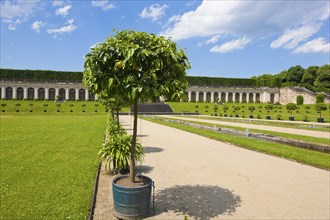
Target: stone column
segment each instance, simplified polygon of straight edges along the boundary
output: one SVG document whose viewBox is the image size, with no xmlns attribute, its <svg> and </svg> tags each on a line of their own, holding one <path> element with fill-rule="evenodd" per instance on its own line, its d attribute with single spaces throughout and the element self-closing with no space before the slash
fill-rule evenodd
<svg viewBox="0 0 330 220">
<path fill-rule="evenodd" d="M 256 93 L 253 93 L 253 102 L 256 103 Z"/>
<path fill-rule="evenodd" d="M 45 88 L 45 100 L 49 100 L 49 88 Z"/>
<path fill-rule="evenodd" d="M 23 97 L 26 101 L 28 98 L 28 88 L 26 87 L 23 88 L 24 95 L 23 96 L 25 97 Z"/>
<path fill-rule="evenodd" d="M 36 99 L 40 98 L 38 96 L 38 89 L 36 86 L 34 89 L 34 99 L 38 100 Z"/>
<path fill-rule="evenodd" d="M 89 92 L 86 88 L 85 90 L 85 99 L 86 101 L 89 100 Z"/>
<path fill-rule="evenodd" d="M 203 102 L 206 102 L 207 96 L 206 97 L 207 92 L 203 92 Z"/>
<path fill-rule="evenodd" d="M 55 88 L 55 99 L 56 101 L 59 94 L 59 88 Z"/>
<path fill-rule="evenodd" d="M 188 102 L 191 102 L 191 91 L 188 91 Z"/>
<path fill-rule="evenodd" d="M 211 92 L 211 103 L 215 102 L 214 101 L 214 92 Z"/>
<path fill-rule="evenodd" d="M 274 103 L 276 103 L 280 101 L 279 98 L 279 93 L 274 93 Z"/>
<path fill-rule="evenodd" d="M 226 92 L 225 93 L 225 102 L 228 102 L 228 94 L 230 93 Z"/>
<path fill-rule="evenodd" d="M 66 88 L 65 91 L 65 100 L 69 100 L 69 88 Z"/>
<path fill-rule="evenodd" d="M 6 95 L 6 89 L 3 85 L 1 88 L 1 99 L 5 99 Z"/>
<path fill-rule="evenodd" d="M 11 88 L 13 89 L 13 97 L 11 98 L 16 99 L 17 99 L 17 88 L 15 87 Z"/>
<path fill-rule="evenodd" d="M 197 90 L 196 95 L 196 102 L 199 102 L 199 92 Z"/>
<path fill-rule="evenodd" d="M 95 94 L 95 100 L 97 101 L 99 97 L 97 96 L 99 95 Z"/>
<path fill-rule="evenodd" d="M 79 100 L 79 89 L 77 87 L 75 90 L 75 100 Z"/>
<path fill-rule="evenodd" d="M 242 103 L 242 98 L 243 94 L 241 93 L 239 93 L 239 102 Z"/>
</svg>

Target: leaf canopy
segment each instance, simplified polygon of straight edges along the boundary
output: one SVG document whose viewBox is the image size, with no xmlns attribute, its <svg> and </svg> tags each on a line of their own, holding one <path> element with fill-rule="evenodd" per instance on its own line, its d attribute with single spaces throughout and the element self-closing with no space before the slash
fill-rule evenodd
<svg viewBox="0 0 330 220">
<path fill-rule="evenodd" d="M 162 96 L 172 99 L 183 96 L 184 90 L 188 88 L 186 78 L 186 70 L 190 68 L 188 59 L 184 51 L 177 47 L 176 43 L 162 36 L 140 32 L 123 30 L 108 38 L 102 43 L 97 44 L 85 57 L 86 58 L 84 66 L 83 77 L 84 84 L 88 86 L 90 90 L 96 94 L 102 94 L 102 97 L 106 97 L 118 99 L 127 100 L 131 106 L 135 100 L 145 102 Z"/>
</svg>

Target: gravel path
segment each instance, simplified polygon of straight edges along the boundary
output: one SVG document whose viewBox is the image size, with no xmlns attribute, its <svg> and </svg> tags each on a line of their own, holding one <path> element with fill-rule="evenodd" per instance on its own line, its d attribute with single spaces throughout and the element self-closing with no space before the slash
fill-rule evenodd
<svg viewBox="0 0 330 220">
<path fill-rule="evenodd" d="M 233 122 L 222 121 L 216 120 L 212 120 L 200 118 L 201 119 L 186 117 L 178 117 L 170 115 L 160 115 L 160 117 L 164 117 L 176 119 L 182 119 L 186 120 L 202 122 L 212 123 L 220 125 L 225 125 L 234 126 L 253 129 L 257 129 L 269 131 L 275 131 L 284 133 L 295 134 L 314 137 L 325 138 L 330 138 L 330 133 L 328 132 L 318 131 L 308 130 L 289 128 L 282 127 L 263 125 L 258 125 L 245 123 Z"/>
<path fill-rule="evenodd" d="M 138 120 L 142 129 L 139 133 L 146 155 L 144 163 L 137 167 L 138 171 L 150 177 L 155 181 L 156 191 L 155 215 L 148 219 L 184 219 L 185 214 L 191 219 L 330 219 L 330 172 L 279 158 L 248 150 L 175 129 L 142 120 Z M 112 196 L 107 195 L 111 190 L 110 186 L 111 178 L 102 171 L 100 177 L 100 181 L 103 185 L 98 192 L 94 219 L 112 219 L 111 210 Z M 132 121 L 131 116 L 122 116 L 121 120 L 125 128 L 130 132 Z"/>
</svg>

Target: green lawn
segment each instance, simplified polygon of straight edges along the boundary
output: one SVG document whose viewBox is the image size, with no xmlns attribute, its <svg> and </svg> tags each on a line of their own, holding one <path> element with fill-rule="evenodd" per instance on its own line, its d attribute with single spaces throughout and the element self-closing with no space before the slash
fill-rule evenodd
<svg viewBox="0 0 330 220">
<path fill-rule="evenodd" d="M 1 153 L 0 157 L 1 165 L 1 219 L 86 219 L 93 192 L 93 187 L 98 165 L 98 151 L 102 143 L 103 134 L 106 126 L 107 115 L 90 115 L 86 116 L 76 115 L 44 115 L 39 113 L 39 115 L 11 115 L 1 114 L 1 134 L 0 138 L 1 144 Z"/>
<path fill-rule="evenodd" d="M 227 103 L 225 104 L 217 104 L 218 109 L 217 114 L 223 114 L 225 113 L 223 109 L 224 106 L 228 106 L 229 108 L 226 113 L 230 118 L 230 116 L 234 117 L 236 113 L 240 117 L 245 116 L 243 117 L 248 118 L 252 114 L 256 119 L 259 113 L 262 119 L 265 119 L 267 115 L 271 116 L 271 119 L 276 120 L 278 115 L 281 115 L 281 120 L 287 120 L 292 113 L 288 112 L 285 105 L 273 105 L 273 109 L 268 113 L 264 108 L 266 104 L 250 103 Z M 198 111 L 200 114 L 207 115 L 213 115 L 215 103 L 211 103 L 197 102 L 199 103 L 191 102 L 167 102 L 172 108 L 175 112 L 194 112 Z M 317 113 L 315 109 L 315 105 L 300 105 L 298 109 L 293 111 L 292 114 L 296 121 L 303 121 L 307 115 L 309 121 L 317 121 L 317 118 L 319 118 L 319 113 Z M 327 110 L 322 112 L 322 117 L 326 122 L 330 122 L 330 112 L 329 107 Z M 236 112 L 235 113 L 233 108 L 234 104 L 236 106 L 240 106 L 241 109 Z M 255 110 L 251 113 L 248 108 L 250 106 L 254 106 Z M 262 106 L 263 108 L 259 109 L 259 106 Z M 195 107 L 198 106 L 198 108 Z"/>
</svg>

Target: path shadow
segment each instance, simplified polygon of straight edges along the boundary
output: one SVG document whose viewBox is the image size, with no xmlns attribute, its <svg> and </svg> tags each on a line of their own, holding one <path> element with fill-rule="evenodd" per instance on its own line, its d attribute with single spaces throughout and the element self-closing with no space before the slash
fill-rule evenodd
<svg viewBox="0 0 330 220">
<path fill-rule="evenodd" d="M 141 174 L 147 174 L 151 172 L 154 168 L 149 166 L 143 165 L 139 165 L 137 166 L 136 167 L 136 173 Z"/>
<path fill-rule="evenodd" d="M 195 219 L 208 219 L 216 217 L 219 215 L 232 215 L 241 204 L 241 200 L 240 196 L 236 195 L 231 191 L 217 186 L 203 185 L 186 185 L 182 186 L 176 186 L 159 191 L 155 196 L 155 216 L 165 212 L 172 211 L 176 213 L 189 216 Z"/>
<path fill-rule="evenodd" d="M 158 153 L 164 151 L 164 149 L 162 148 L 157 147 L 153 147 L 145 146 L 147 147 L 143 147 L 144 153 L 147 153 L 145 154 L 150 153 Z"/>
<path fill-rule="evenodd" d="M 149 135 L 138 134 L 137 137 L 141 137 L 139 138 L 144 137 L 148 137 Z"/>
</svg>

